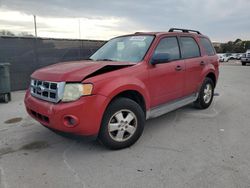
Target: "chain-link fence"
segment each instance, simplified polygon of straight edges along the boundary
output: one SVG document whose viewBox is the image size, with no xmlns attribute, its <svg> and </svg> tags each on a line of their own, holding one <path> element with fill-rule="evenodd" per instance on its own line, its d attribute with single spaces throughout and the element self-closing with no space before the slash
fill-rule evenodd
<svg viewBox="0 0 250 188">
<path fill-rule="evenodd" d="M 103 45 L 104 41 L 86 40 L 80 40 L 58 39 L 32 38 L 18 37 L 0 37 L 0 62 L 8 62 L 12 65 L 10 66 L 11 82 L 11 87 L 12 91 L 26 89 L 29 83 L 31 73 L 35 70 L 41 67 L 60 62 L 76 60 L 80 60 L 89 58 L 101 45 Z"/>
</svg>

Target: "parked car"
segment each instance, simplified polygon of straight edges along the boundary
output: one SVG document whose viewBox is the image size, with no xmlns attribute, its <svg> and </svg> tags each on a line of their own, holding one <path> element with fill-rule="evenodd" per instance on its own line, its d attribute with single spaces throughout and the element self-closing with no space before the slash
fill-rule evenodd
<svg viewBox="0 0 250 188">
<path fill-rule="evenodd" d="M 247 50 L 245 54 L 242 55 L 241 60 L 243 66 L 244 66 L 248 63 L 250 63 L 250 49 L 248 50 Z"/>
<path fill-rule="evenodd" d="M 236 58 L 237 60 L 241 60 L 241 58 L 243 54 L 239 53 L 237 55 L 236 53 Z"/>
<path fill-rule="evenodd" d="M 236 60 L 237 58 L 237 54 L 235 53 L 233 53 L 229 55 L 229 60 Z"/>
<path fill-rule="evenodd" d="M 217 54 L 219 58 L 219 62 L 224 62 L 224 54 Z"/>
<path fill-rule="evenodd" d="M 134 34 L 117 37 L 109 41 L 90 57 L 90 60 L 61 63 L 42 68 L 34 72 L 31 76 L 31 83 L 24 100 L 27 111 L 32 117 L 43 125 L 53 130 L 87 136 L 94 135 L 106 146 L 112 149 L 119 149 L 128 147 L 135 143 L 142 134 L 146 119 L 154 118 L 193 102 L 197 108 L 204 109 L 208 108 L 212 102 L 219 73 L 219 66 L 218 57 L 209 39 L 198 31 L 172 28 L 167 32 L 138 32 Z"/>
<path fill-rule="evenodd" d="M 230 58 L 230 56 L 228 56 L 225 54 L 218 54 L 219 58 L 219 61 L 222 62 L 228 62 Z"/>
</svg>

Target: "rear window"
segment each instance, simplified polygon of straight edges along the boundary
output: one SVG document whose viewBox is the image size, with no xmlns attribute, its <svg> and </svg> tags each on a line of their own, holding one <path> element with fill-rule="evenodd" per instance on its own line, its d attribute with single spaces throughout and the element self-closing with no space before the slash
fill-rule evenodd
<svg viewBox="0 0 250 188">
<path fill-rule="evenodd" d="M 208 56 L 212 56 L 215 55 L 215 52 L 213 47 L 210 41 L 206 38 L 200 38 L 201 45 L 202 45 L 205 50 L 205 51 Z"/>
<path fill-rule="evenodd" d="M 180 37 L 181 44 L 182 48 L 182 58 L 192 58 L 199 57 L 200 55 L 200 50 L 198 45 L 194 39 L 195 38 L 189 37 Z"/>
</svg>

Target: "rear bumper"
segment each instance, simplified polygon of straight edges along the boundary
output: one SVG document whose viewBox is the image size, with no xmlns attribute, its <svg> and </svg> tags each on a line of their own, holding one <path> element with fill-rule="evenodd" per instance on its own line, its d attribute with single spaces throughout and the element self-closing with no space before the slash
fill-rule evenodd
<svg viewBox="0 0 250 188">
<path fill-rule="evenodd" d="M 99 95 L 97 95 L 82 97 L 78 100 L 73 102 L 65 103 L 60 103 L 56 104 L 48 102 L 35 98 L 31 96 L 29 91 L 27 91 L 24 102 L 25 102 L 26 109 L 30 116 L 48 128 L 64 132 L 80 135 L 86 136 L 97 135 L 99 131 L 102 119 L 102 117 L 108 103 L 107 97 Z M 65 117 L 73 117 L 77 120 L 75 126 L 69 126 L 65 121 Z"/>
</svg>

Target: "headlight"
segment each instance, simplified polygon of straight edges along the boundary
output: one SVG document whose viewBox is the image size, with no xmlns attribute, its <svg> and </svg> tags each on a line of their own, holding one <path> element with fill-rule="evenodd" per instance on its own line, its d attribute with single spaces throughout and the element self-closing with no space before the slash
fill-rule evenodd
<svg viewBox="0 0 250 188">
<path fill-rule="evenodd" d="M 88 84 L 72 83 L 68 83 L 65 85 L 64 92 L 62 100 L 64 102 L 74 101 L 78 99 L 82 96 L 84 96 L 91 95 L 92 93 L 93 86 L 92 84 Z"/>
</svg>

